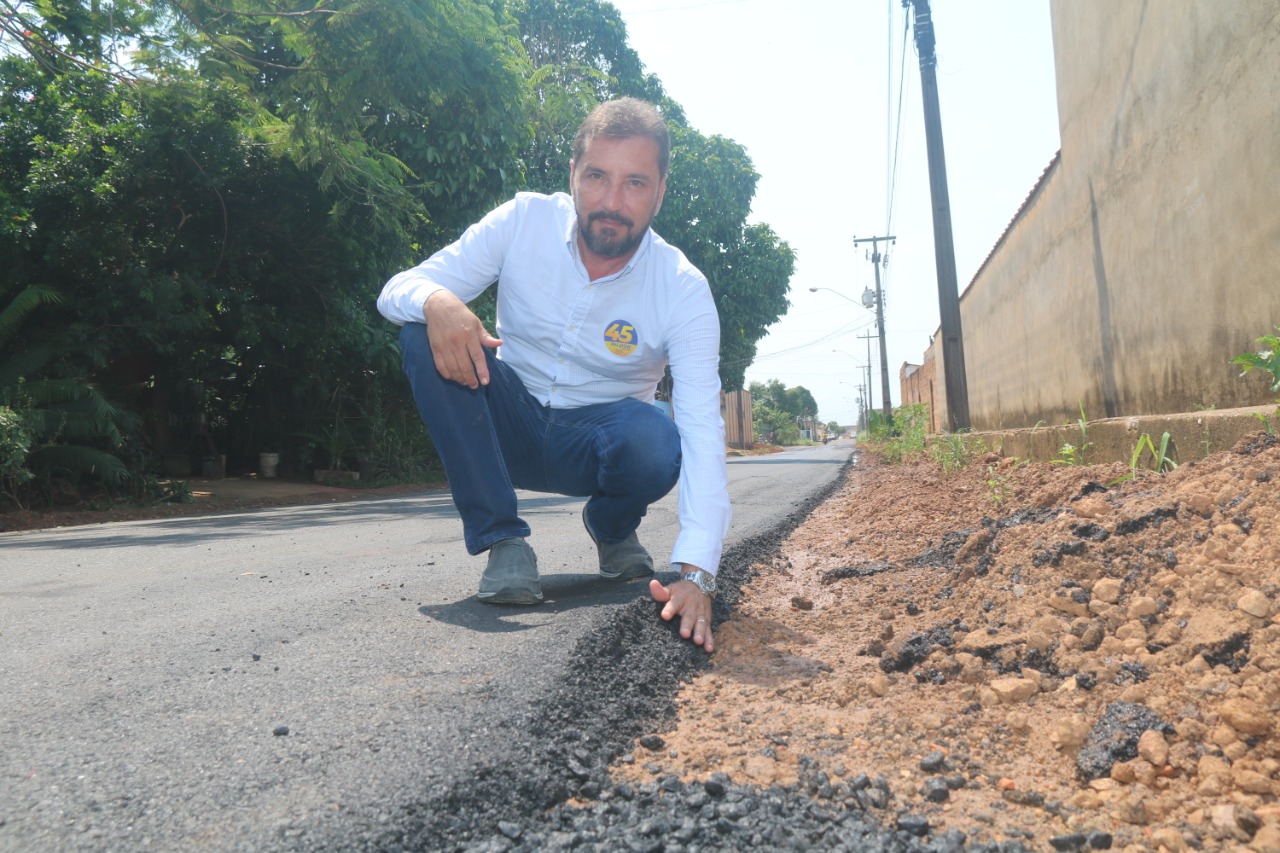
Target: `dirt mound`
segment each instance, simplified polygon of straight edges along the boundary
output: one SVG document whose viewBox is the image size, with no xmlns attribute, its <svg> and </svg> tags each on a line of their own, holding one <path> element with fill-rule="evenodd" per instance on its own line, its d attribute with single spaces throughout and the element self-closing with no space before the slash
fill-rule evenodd
<svg viewBox="0 0 1280 853">
<path fill-rule="evenodd" d="M 660 733 L 660 749 L 640 740 L 612 769 L 615 778 L 638 786 L 672 778 L 686 784 L 717 778 L 741 785 L 809 788 L 828 809 L 868 811 L 888 826 L 904 821 L 939 840 L 958 830 L 972 845 L 1020 841 L 1033 849 L 1280 850 L 1280 745 L 1274 726 L 1280 703 L 1280 448 L 1274 436 L 1258 432 L 1232 449 L 1162 475 L 1132 475 L 1127 466 L 1018 465 L 994 456 L 949 475 L 931 461 L 890 467 L 864 457 L 839 491 L 792 534 L 778 555 L 757 564 L 733 616 L 720 627 L 713 666 L 681 690 L 678 726 Z"/>
</svg>

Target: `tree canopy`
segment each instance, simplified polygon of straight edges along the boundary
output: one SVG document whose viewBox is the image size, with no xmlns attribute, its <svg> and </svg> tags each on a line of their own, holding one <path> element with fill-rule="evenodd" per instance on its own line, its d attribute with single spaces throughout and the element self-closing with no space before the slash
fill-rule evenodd
<svg viewBox="0 0 1280 853">
<path fill-rule="evenodd" d="M 80 382 L 120 415 L 114 451 L 136 473 L 155 468 L 158 457 L 226 454 L 246 465 L 262 450 L 280 450 L 284 469 L 303 474 L 321 455 L 313 437 L 336 420 L 352 437 L 349 464 L 406 477 L 400 460 L 430 455 L 400 374 L 394 334 L 373 307 L 385 278 L 433 252 L 517 189 L 554 191 L 567 188 L 569 145 L 578 123 L 598 101 L 625 94 L 658 103 L 673 128 L 673 159 L 666 205 L 655 227 L 708 275 L 722 318 L 722 378 L 727 388 L 739 388 L 757 342 L 785 310 L 794 253 L 767 225 L 746 222 L 758 176 L 742 145 L 696 131 L 628 44 L 624 24 L 613 6 L 597 0 L 353 0 L 332 6 L 255 0 L 0 0 L 0 307 L 37 287 L 48 303 L 1 343 L 4 363 L 33 365 L 26 379 Z M 33 414 L 16 399 L 0 399 L 7 425 Z M 46 444 L 66 443 L 68 436 L 44 436 Z"/>
<path fill-rule="evenodd" d="M 765 383 L 753 382 L 748 389 L 752 397 L 753 419 L 757 433 L 762 440 L 785 445 L 803 442 L 802 425 L 817 426 L 818 406 L 811 393 L 802 386 L 788 387 L 778 380 L 772 379 Z"/>
</svg>

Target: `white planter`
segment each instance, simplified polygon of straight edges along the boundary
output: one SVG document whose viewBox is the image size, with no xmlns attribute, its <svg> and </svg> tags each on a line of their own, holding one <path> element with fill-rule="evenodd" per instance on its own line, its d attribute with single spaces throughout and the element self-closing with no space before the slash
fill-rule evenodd
<svg viewBox="0 0 1280 853">
<path fill-rule="evenodd" d="M 279 461 L 279 453 L 260 453 L 259 476 L 264 479 L 271 479 L 276 478 Z"/>
</svg>

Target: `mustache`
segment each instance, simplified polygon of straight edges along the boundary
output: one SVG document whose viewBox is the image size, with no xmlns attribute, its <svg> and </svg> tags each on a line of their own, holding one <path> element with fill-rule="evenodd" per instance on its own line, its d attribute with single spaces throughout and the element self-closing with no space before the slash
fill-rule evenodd
<svg viewBox="0 0 1280 853">
<path fill-rule="evenodd" d="M 607 212 L 595 212 L 588 215 L 588 225 L 592 224 L 598 221 L 606 221 L 621 225 L 630 228 L 634 228 L 634 222 L 631 220 L 618 214 Z"/>
</svg>

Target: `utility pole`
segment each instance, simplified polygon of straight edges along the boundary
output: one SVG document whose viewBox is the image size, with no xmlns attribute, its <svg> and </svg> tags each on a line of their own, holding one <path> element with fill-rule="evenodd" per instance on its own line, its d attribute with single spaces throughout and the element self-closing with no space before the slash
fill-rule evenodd
<svg viewBox="0 0 1280 853">
<path fill-rule="evenodd" d="M 897 241 L 893 235 L 867 238 L 854 238 L 852 243 L 856 244 L 868 242 L 872 243 L 871 260 L 874 266 L 876 289 L 875 288 L 876 318 L 880 341 L 879 345 L 881 361 L 882 385 L 882 400 L 883 412 L 887 426 L 892 424 L 891 400 L 887 356 L 887 346 L 884 323 L 884 309 L 880 275 L 881 255 L 878 246 L 879 241 Z"/>
<path fill-rule="evenodd" d="M 947 407 L 951 432 L 969 428 L 970 422 L 966 375 L 952 228 L 936 73 L 936 42 L 929 0 L 903 0 L 903 7 L 914 7 L 914 36 L 920 63 L 924 118 L 932 202 L 937 274 Z"/>
<path fill-rule="evenodd" d="M 867 354 L 866 377 L 868 424 L 869 427 L 869 415 L 873 407 L 873 398 L 872 369 L 871 340 L 876 339 L 876 335 L 866 334 L 858 338 L 867 340 Z"/>
</svg>

